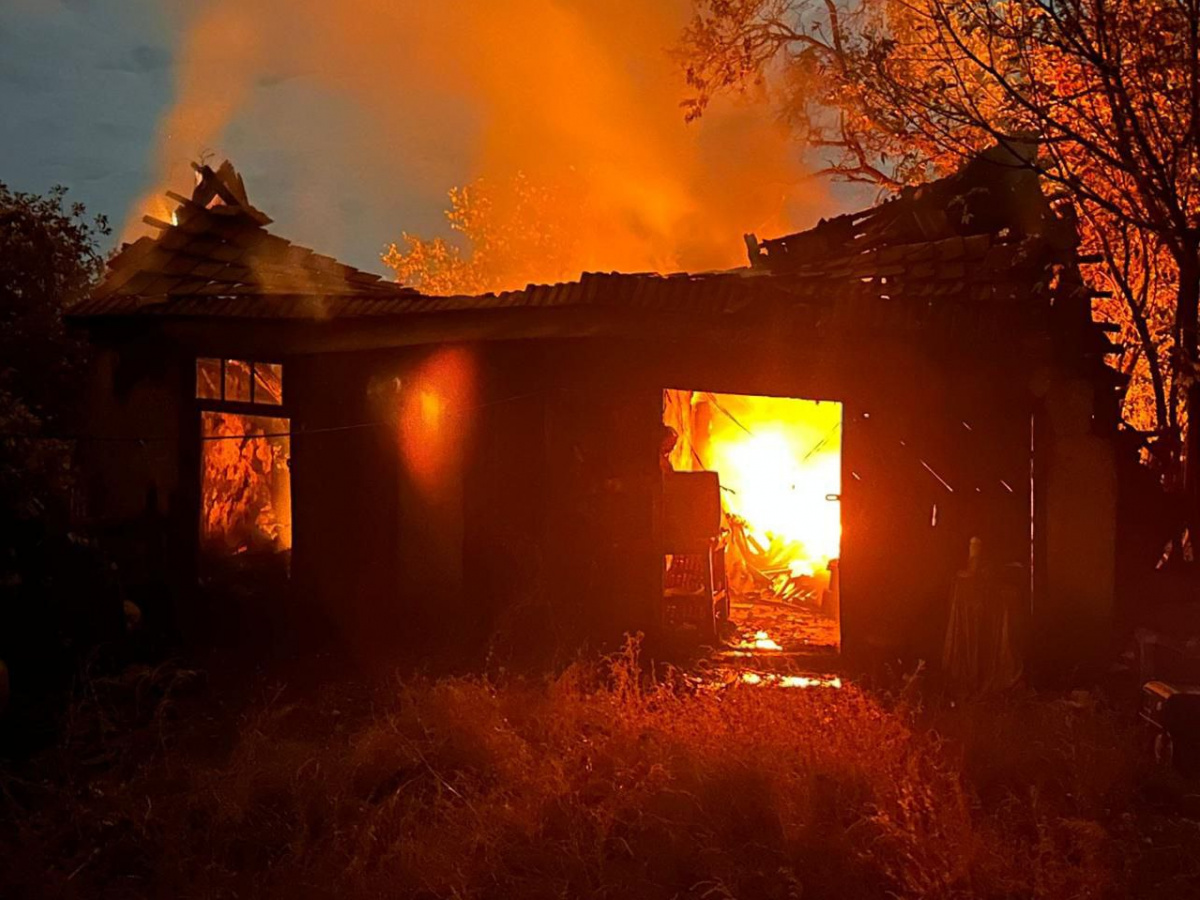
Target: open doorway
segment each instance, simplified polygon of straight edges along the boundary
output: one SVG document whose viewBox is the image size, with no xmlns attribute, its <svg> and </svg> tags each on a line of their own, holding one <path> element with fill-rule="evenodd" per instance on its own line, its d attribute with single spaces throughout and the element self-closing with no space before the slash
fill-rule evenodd
<svg viewBox="0 0 1200 900">
<path fill-rule="evenodd" d="M 663 553 L 664 613 L 667 624 L 705 629 L 711 617 L 710 633 L 729 646 L 809 653 L 837 651 L 840 643 L 839 584 L 842 405 L 836 402 L 670 389 L 664 390 L 662 460 L 668 538 Z M 679 533 L 689 536 L 686 543 L 673 537 Z"/>
</svg>

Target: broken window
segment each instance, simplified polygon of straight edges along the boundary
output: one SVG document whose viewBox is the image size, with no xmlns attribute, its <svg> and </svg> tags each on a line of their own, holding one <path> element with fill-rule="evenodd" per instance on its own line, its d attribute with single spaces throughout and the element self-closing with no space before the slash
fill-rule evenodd
<svg viewBox="0 0 1200 900">
<path fill-rule="evenodd" d="M 280 405 L 282 401 L 282 364 L 254 362 L 253 367 L 253 398 L 252 402 L 269 405 Z"/>
<path fill-rule="evenodd" d="M 292 541 L 290 483 L 290 420 L 286 418 L 248 415 L 219 411 L 204 411 L 201 415 L 202 430 L 201 543 L 205 550 L 223 555 L 290 550 Z"/>
<path fill-rule="evenodd" d="M 239 360 L 226 359 L 224 363 L 224 399 L 228 401 L 251 403 L 251 363 Z"/>
</svg>

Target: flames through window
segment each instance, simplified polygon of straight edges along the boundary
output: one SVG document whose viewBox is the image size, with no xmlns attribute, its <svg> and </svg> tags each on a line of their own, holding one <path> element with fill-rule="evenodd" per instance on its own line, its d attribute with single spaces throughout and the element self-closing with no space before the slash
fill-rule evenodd
<svg viewBox="0 0 1200 900">
<path fill-rule="evenodd" d="M 665 554 L 664 581 L 669 601 L 673 592 L 691 597 L 711 590 L 724 637 L 748 650 L 809 649 L 838 646 L 838 563 L 841 535 L 840 505 L 842 408 L 840 403 L 671 389 L 664 392 L 664 470 L 670 473 L 716 473 L 720 523 L 713 537 L 711 561 L 697 567 L 695 553 Z"/>
<path fill-rule="evenodd" d="M 205 408 L 200 412 L 201 466 L 201 509 L 200 536 L 202 549 L 219 556 L 288 551 L 292 544 L 290 472 L 290 418 L 274 415 L 258 415 L 244 407 L 279 407 L 283 401 L 283 370 L 279 363 L 201 357 L 196 364 L 196 397 Z"/>
</svg>

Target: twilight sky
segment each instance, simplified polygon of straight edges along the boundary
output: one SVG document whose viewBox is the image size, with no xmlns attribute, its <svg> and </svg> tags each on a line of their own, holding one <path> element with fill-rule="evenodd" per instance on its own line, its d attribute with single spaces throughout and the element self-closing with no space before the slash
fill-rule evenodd
<svg viewBox="0 0 1200 900">
<path fill-rule="evenodd" d="M 465 24 L 497 15 L 491 1 L 462 10 L 423 0 L 355 0 L 344 8 L 394 20 L 374 33 L 369 21 L 340 44 L 342 61 L 326 69 L 332 38 L 325 35 L 344 7 L 322 0 L 305 12 L 254 20 L 261 10 L 302 9 L 307 1 L 244 0 L 255 41 L 270 42 L 248 51 L 235 40 L 187 44 L 188 27 L 211 9 L 239 9 L 231 0 L 0 0 L 0 180 L 16 190 L 42 192 L 56 184 L 114 223 L 114 243 L 132 206 L 161 184 L 155 137 L 178 94 L 185 59 L 209 73 L 239 66 L 249 71 L 241 81 L 237 111 L 220 133 L 219 146 L 188 148 L 189 156 L 210 148 L 231 158 L 245 177 L 251 200 L 276 220 L 275 232 L 361 267 L 383 273 L 377 254 L 404 230 L 425 235 L 444 232 L 445 191 L 474 177 L 490 156 L 525 171 L 545 150 L 521 145 L 526 132 L 574 164 L 572 154 L 594 151 L 596 123 L 558 113 L 545 98 L 562 77 L 608 65 L 611 84 L 592 103 L 601 107 L 611 97 L 633 97 L 593 117 L 603 124 L 636 113 L 661 134 L 627 152 L 627 162 L 644 169 L 621 182 L 621 160 L 611 162 L 617 188 L 652 184 L 678 203 L 673 219 L 650 222 L 638 196 L 622 199 L 611 213 L 631 235 L 654 226 L 682 245 L 707 227 L 736 249 L 744 226 L 763 222 L 763 236 L 778 233 L 781 222 L 800 228 L 863 197 L 807 182 L 786 144 L 764 133 L 743 140 L 742 132 L 763 131 L 745 110 L 676 134 L 677 97 L 662 71 L 648 75 L 640 69 L 665 64 L 660 50 L 687 15 L 687 0 L 622 0 L 627 24 L 623 33 L 600 21 L 593 0 L 513 0 L 503 19 L 459 40 Z M 739 210 L 735 202 L 746 190 L 727 169 L 743 145 L 760 173 L 771 158 L 772 173 L 757 178 L 777 193 Z M 555 30 L 518 54 L 512 45 L 549 17 Z M 679 153 L 691 156 L 690 183 L 668 183 Z M 642 48 L 630 47 L 642 15 L 657 31 Z M 504 78 L 517 77 L 526 57 L 535 59 L 534 74 L 507 88 Z M 545 47 L 561 39 L 570 43 L 570 59 L 559 59 Z M 600 172 L 610 160 L 600 152 L 585 163 Z M 560 106 L 574 94 L 573 85 L 559 86 Z M 368 67 L 366 80 L 355 81 L 356 69 Z"/>
<path fill-rule="evenodd" d="M 140 0 L 4 0 L 0 5 L 0 121 L 4 124 L 0 147 L 0 179 L 18 190 L 41 192 L 59 182 L 70 188 L 70 196 L 119 223 L 133 197 L 147 187 L 149 153 L 159 116 L 169 102 L 172 90 L 171 67 L 174 49 L 171 18 L 166 5 Z"/>
<path fill-rule="evenodd" d="M 114 227 L 114 245 L 131 204 L 155 186 L 154 141 L 160 121 L 175 95 L 175 64 L 181 51 L 188 2 L 194 7 L 206 0 L 0 0 L 0 122 L 4 123 L 0 147 L 0 180 L 17 190 L 39 192 L 61 183 L 92 212 L 107 214 Z M 308 146 L 273 142 L 269 118 L 259 131 L 251 114 L 232 123 L 219 150 L 230 155 L 246 179 L 252 200 L 276 219 L 278 233 L 367 269 L 384 273 L 377 252 L 403 229 L 427 233 L 444 228 L 442 211 L 448 183 L 402 196 L 379 196 L 364 179 L 343 179 L 331 214 L 339 223 L 337 230 L 323 227 L 306 214 L 297 184 L 304 176 L 301 155 L 319 156 L 329 135 L 347 127 L 355 111 L 304 83 L 303 72 L 260 77 L 255 87 L 259 104 L 293 120 L 303 120 L 313 137 Z M 174 188 L 186 194 L 188 183 Z"/>
</svg>

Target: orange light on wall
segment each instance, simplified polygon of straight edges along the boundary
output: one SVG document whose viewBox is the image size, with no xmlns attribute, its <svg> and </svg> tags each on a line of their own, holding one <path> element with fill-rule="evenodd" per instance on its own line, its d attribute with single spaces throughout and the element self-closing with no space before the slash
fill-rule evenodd
<svg viewBox="0 0 1200 900">
<path fill-rule="evenodd" d="M 449 348 L 435 352 L 420 364 L 412 374 L 404 379 L 399 392 L 399 442 L 403 462 L 415 482 L 424 490 L 433 490 L 444 484 L 447 478 L 457 467 L 472 420 L 471 412 L 476 402 L 476 361 L 468 349 Z"/>
</svg>

